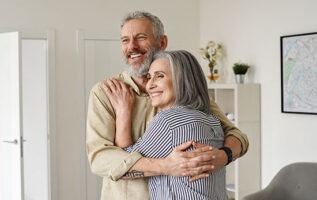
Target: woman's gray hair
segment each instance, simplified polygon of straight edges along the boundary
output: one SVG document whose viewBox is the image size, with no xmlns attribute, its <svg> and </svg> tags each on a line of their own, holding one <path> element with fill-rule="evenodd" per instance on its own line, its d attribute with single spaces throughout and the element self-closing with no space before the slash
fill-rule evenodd
<svg viewBox="0 0 317 200">
<path fill-rule="evenodd" d="M 137 11 L 129 13 L 123 18 L 121 28 L 123 27 L 125 23 L 131 20 L 136 19 L 146 19 L 150 20 L 152 24 L 153 32 L 155 40 L 160 40 L 160 39 L 164 34 L 164 28 L 163 24 L 159 18 L 148 12 L 140 11 Z"/>
<path fill-rule="evenodd" d="M 198 61 L 192 54 L 187 51 L 183 50 L 176 51 L 161 51 L 154 53 L 153 60 L 160 58 L 165 58 L 169 59 L 173 80 L 173 87 L 175 95 L 175 105 L 179 105 L 188 107 L 199 110 L 208 114 L 212 113 L 211 112 L 210 105 L 210 101 L 208 93 L 207 83 L 205 77 L 205 75 Z"/>
</svg>

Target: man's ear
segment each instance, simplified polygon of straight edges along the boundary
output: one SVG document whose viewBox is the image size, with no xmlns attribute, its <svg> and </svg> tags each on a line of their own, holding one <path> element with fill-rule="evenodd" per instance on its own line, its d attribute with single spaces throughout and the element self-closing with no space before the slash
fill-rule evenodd
<svg viewBox="0 0 317 200">
<path fill-rule="evenodd" d="M 160 48 L 161 50 L 165 50 L 167 47 L 168 43 L 168 39 L 166 35 L 163 35 L 160 42 Z"/>
</svg>

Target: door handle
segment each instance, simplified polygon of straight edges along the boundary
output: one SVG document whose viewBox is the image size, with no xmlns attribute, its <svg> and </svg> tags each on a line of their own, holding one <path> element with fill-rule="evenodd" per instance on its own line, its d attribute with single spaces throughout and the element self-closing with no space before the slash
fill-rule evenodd
<svg viewBox="0 0 317 200">
<path fill-rule="evenodd" d="M 18 144 L 18 143 L 17 139 L 15 139 L 11 141 L 5 140 L 4 140 L 1 142 L 13 144 Z"/>
</svg>

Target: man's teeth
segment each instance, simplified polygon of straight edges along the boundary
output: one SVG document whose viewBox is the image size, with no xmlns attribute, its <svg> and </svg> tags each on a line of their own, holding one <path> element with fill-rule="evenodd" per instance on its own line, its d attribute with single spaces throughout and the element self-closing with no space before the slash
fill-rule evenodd
<svg viewBox="0 0 317 200">
<path fill-rule="evenodd" d="M 130 56 L 132 59 L 138 57 L 142 56 L 140 55 L 142 54 L 135 54 Z"/>
</svg>

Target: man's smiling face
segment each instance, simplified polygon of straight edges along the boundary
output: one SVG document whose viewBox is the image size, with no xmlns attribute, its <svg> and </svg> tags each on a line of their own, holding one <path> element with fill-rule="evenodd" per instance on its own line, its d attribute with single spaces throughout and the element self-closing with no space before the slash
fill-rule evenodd
<svg viewBox="0 0 317 200">
<path fill-rule="evenodd" d="M 155 41 L 152 25 L 150 20 L 146 19 L 133 19 L 126 22 L 123 26 L 121 30 L 121 44 L 122 52 L 127 64 L 131 66 L 133 73 L 137 76 L 141 76 L 146 75 L 150 64 L 152 55 L 155 51 L 159 49 L 158 42 Z"/>
</svg>

